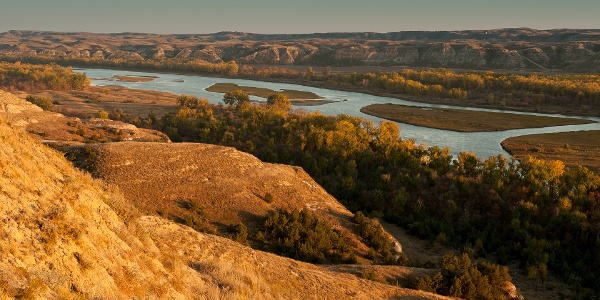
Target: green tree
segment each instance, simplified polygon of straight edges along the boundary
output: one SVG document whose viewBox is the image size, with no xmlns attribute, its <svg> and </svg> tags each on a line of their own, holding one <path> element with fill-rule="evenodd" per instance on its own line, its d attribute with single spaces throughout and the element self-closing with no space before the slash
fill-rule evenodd
<svg viewBox="0 0 600 300">
<path fill-rule="evenodd" d="M 232 90 L 234 91 L 227 92 L 223 97 L 223 102 L 228 105 L 239 107 L 241 107 L 245 104 L 251 102 L 247 93 L 241 90 Z"/>
<path fill-rule="evenodd" d="M 267 97 L 267 105 L 272 106 L 286 110 L 289 110 L 291 107 L 291 102 L 285 94 L 281 93 L 275 93 L 277 94 L 272 94 Z"/>
<path fill-rule="evenodd" d="M 226 64 L 225 71 L 226 74 L 230 76 L 236 75 L 237 74 L 239 70 L 239 65 L 238 67 L 237 63 L 233 60 Z"/>
<path fill-rule="evenodd" d="M 309 79 L 313 78 L 315 74 L 313 69 L 312 67 L 308 67 L 304 75 L 307 79 Z"/>
<path fill-rule="evenodd" d="M 110 118 L 109 117 L 109 113 L 105 111 L 99 110 L 96 115 L 97 118 L 106 119 Z"/>
<path fill-rule="evenodd" d="M 176 98 L 176 100 L 177 104 L 181 107 L 186 107 L 192 109 L 196 109 L 200 103 L 200 99 L 198 97 L 191 95 L 193 96 L 185 95 L 187 94 L 183 94 Z"/>
<path fill-rule="evenodd" d="M 26 97 L 26 100 L 38 106 L 44 110 L 47 111 L 52 109 L 53 107 L 53 103 L 51 99 L 46 97 L 38 97 L 30 95 Z"/>
</svg>

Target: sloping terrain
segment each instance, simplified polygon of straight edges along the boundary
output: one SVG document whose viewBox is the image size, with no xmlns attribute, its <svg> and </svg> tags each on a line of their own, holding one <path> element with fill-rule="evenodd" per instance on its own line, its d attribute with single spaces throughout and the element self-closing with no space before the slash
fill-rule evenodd
<svg viewBox="0 0 600 300">
<path fill-rule="evenodd" d="M 201 233 L 158 217 L 141 216 L 118 191 L 108 188 L 104 184 L 77 170 L 59 154 L 36 141 L 26 133 L 9 125 L 6 121 L 0 121 L 0 239 L 0 293 L 7 298 L 65 299 L 82 298 L 122 299 L 135 297 L 154 299 L 291 299 L 378 299 L 382 298 L 429 299 L 443 298 L 431 294 L 398 288 L 358 278 L 352 275 L 328 272 L 319 267 L 247 248 L 227 239 Z"/>
<path fill-rule="evenodd" d="M 12 57 L 70 57 L 103 60 L 121 59 L 127 61 L 170 58 L 185 59 L 199 59 L 214 63 L 234 60 L 243 64 L 335 66 L 398 66 L 517 70 L 526 69 L 541 71 L 552 69 L 563 69 L 572 72 L 596 72 L 600 66 L 598 55 L 600 48 L 600 30 L 571 29 L 539 30 L 527 28 L 508 28 L 506 29 L 427 32 L 423 31 L 378 33 L 365 32 L 359 33 L 269 34 L 257 34 L 238 32 L 223 32 L 212 34 L 190 34 L 168 35 L 133 33 L 98 34 L 94 33 L 27 31 L 16 30 L 0 33 L 0 54 Z"/>
<path fill-rule="evenodd" d="M 48 142 L 54 142 L 75 144 L 127 140 L 140 141 L 151 141 L 162 142 L 169 141 L 168 137 L 158 131 L 140 128 L 133 125 L 117 121 L 113 121 L 108 119 L 90 118 L 90 113 L 86 119 L 82 119 L 75 117 L 68 117 L 59 113 L 43 110 L 39 107 L 31 103 L 17 97 L 10 93 L 0 90 L 0 116 L 9 121 L 15 126 L 22 127 L 28 132 L 36 134 L 42 139 Z"/>
<path fill-rule="evenodd" d="M 111 85 L 107 86 L 95 86 L 87 87 L 82 90 L 44 91 L 27 92 L 11 91 L 15 96 L 24 99 L 29 95 L 49 98 L 56 102 L 53 106 L 53 110 L 67 116 L 85 118 L 95 114 L 99 111 L 103 111 L 114 114 L 110 117 L 115 118 L 114 113 L 115 111 L 122 114 L 145 117 L 153 112 L 159 118 L 167 112 L 176 113 L 179 108 L 176 103 L 177 95 L 171 93 L 158 91 L 130 89 L 116 85 Z"/>
<path fill-rule="evenodd" d="M 296 209 L 308 209 L 329 222 L 334 228 L 344 231 L 353 241 L 363 256 L 368 250 L 356 233 L 356 226 L 350 220 L 353 214 L 315 182 L 302 168 L 283 165 L 265 163 L 251 155 L 232 148 L 198 143 L 147 143 L 122 142 L 91 145 L 93 159 L 87 161 L 89 169 L 94 176 L 119 187 L 127 199 L 149 214 L 155 213 L 197 227 L 201 230 L 216 231 L 226 235 L 228 226 L 243 223 L 255 232 L 264 215 L 268 212 L 278 209 L 290 211 Z"/>
</svg>

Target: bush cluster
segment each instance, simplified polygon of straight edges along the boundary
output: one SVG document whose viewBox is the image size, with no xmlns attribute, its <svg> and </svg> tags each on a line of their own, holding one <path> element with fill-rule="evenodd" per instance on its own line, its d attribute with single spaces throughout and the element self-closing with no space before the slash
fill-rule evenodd
<svg viewBox="0 0 600 300">
<path fill-rule="evenodd" d="M 359 236 L 364 239 L 365 243 L 375 251 L 381 255 L 383 264 L 406 264 L 406 257 L 401 253 L 396 253 L 399 257 L 394 256 L 394 246 L 393 242 L 382 227 L 376 220 L 365 217 L 363 213 L 360 211 L 353 216 L 352 221 L 358 225 Z M 373 253 L 367 256 L 374 257 Z"/>
<path fill-rule="evenodd" d="M 53 103 L 51 99 L 46 97 L 41 97 L 30 95 L 26 97 L 27 101 L 36 105 L 41 108 L 45 111 L 51 111 L 53 107 Z"/>
<path fill-rule="evenodd" d="M 507 285 L 511 280 L 506 267 L 483 262 L 472 264 L 468 254 L 463 254 L 460 258 L 452 253 L 448 253 L 440 258 L 439 266 L 442 270 L 432 277 L 426 276 L 416 279 L 413 286 L 417 289 L 458 298 L 469 299 L 503 299 L 507 298 L 505 289 Z"/>
<path fill-rule="evenodd" d="M 269 213 L 266 217 L 262 225 L 262 229 L 260 236 L 263 242 L 271 245 L 275 253 L 279 253 L 285 256 L 304 261 L 316 263 L 332 263 L 347 262 L 352 260 L 354 254 L 353 249 L 349 242 L 347 237 L 342 233 L 334 230 L 328 222 L 320 219 L 313 213 L 305 209 L 288 212 L 280 210 Z"/>
</svg>

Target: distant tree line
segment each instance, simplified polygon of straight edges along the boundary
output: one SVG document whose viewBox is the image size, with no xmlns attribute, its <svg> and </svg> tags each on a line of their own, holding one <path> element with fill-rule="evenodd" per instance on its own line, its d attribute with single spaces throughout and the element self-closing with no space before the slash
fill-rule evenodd
<svg viewBox="0 0 600 300">
<path fill-rule="evenodd" d="M 73 72 L 71 68 L 64 68 L 56 64 L 42 65 L 35 65 L 17 62 L 13 63 L 4 62 L 0 62 L 0 87 L 8 91 L 15 90 L 27 91 L 40 90 L 62 90 L 73 89 L 78 90 L 90 85 L 90 81 L 84 74 Z"/>
<path fill-rule="evenodd" d="M 455 72 L 444 68 L 436 69 L 418 70 L 404 69 L 399 72 L 383 72 L 342 74 L 333 72 L 327 67 L 318 72 L 309 67 L 304 72 L 290 69 L 273 67 L 257 68 L 246 65 L 239 66 L 235 61 L 212 63 L 197 59 L 181 59 L 171 58 L 130 61 L 121 59 L 88 58 L 41 56 L 0 56 L 0 60 L 36 63 L 57 63 L 63 65 L 70 65 L 148 71 L 171 72 L 184 72 L 205 75 L 214 75 L 262 80 L 280 80 L 335 89 L 358 90 L 375 93 L 422 96 L 438 98 L 452 99 L 454 104 L 467 106 L 475 104 L 482 105 L 521 107 L 554 106 L 583 108 L 600 114 L 600 74 L 567 74 L 557 75 L 496 73 L 491 71 L 481 72 Z"/>
</svg>

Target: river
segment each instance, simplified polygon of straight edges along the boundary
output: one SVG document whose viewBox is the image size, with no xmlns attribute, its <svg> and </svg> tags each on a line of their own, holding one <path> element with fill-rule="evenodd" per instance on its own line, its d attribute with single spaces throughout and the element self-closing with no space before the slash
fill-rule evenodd
<svg viewBox="0 0 600 300">
<path fill-rule="evenodd" d="M 333 100 L 338 102 L 316 106 L 302 106 L 301 108 L 310 111 L 318 111 L 324 114 L 333 115 L 344 114 L 361 117 L 371 120 L 377 125 L 382 119 L 365 114 L 359 111 L 362 107 L 371 104 L 380 104 L 387 103 L 417 106 L 443 108 L 458 108 L 453 106 L 420 103 L 407 101 L 399 99 L 344 91 L 340 91 L 282 83 L 277 83 L 249 80 L 206 77 L 191 75 L 170 74 L 101 69 L 74 69 L 79 72 L 85 72 L 92 81 L 92 85 L 120 85 L 130 88 L 163 91 L 178 94 L 186 94 L 206 98 L 212 103 L 222 103 L 222 93 L 216 93 L 205 91 L 207 87 L 219 82 L 232 83 L 248 86 L 268 88 L 274 90 L 290 89 L 314 92 L 327 100 Z M 540 128 L 509 130 L 505 131 L 464 133 L 423 127 L 403 123 L 399 123 L 401 131 L 401 138 L 406 139 L 413 139 L 417 142 L 429 146 L 449 147 L 452 154 L 456 155 L 463 151 L 474 152 L 479 158 L 485 158 L 502 154 L 509 157 L 508 153 L 502 149 L 500 143 L 505 139 L 511 137 L 531 134 L 589 130 L 600 130 L 600 123 L 548 127 Z M 151 76 L 159 77 L 153 81 L 147 82 L 127 82 L 109 80 L 114 75 Z M 463 108 L 465 109 L 481 111 L 504 112 L 499 110 L 475 108 Z M 588 117 L 577 117 L 599 122 L 600 118 Z M 514 112 L 510 113 L 533 115 L 542 115 L 544 114 Z M 544 115 L 546 116 L 569 117 L 561 115 Z M 250 98 L 256 100 L 262 99 L 257 97 Z"/>
</svg>

